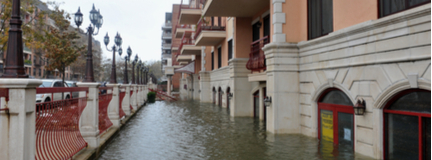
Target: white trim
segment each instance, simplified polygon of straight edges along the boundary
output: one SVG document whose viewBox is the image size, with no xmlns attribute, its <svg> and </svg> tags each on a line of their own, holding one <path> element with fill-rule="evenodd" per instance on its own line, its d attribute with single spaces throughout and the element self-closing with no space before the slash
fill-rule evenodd
<svg viewBox="0 0 432 160">
<path fill-rule="evenodd" d="M 268 10 L 262 14 L 261 17 L 263 18 L 269 15 L 270 15 L 270 10 Z"/>
<path fill-rule="evenodd" d="M 226 42 L 227 42 L 231 40 L 233 40 L 233 36 L 232 36 L 228 38 L 227 37 Z"/>
<path fill-rule="evenodd" d="M 261 17 L 258 17 L 252 21 L 251 24 L 252 25 L 253 25 L 258 22 L 259 22 Z"/>
</svg>

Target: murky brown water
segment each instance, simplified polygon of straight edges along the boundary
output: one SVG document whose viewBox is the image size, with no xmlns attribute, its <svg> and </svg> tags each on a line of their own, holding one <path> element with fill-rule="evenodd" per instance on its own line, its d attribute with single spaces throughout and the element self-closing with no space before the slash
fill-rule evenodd
<svg viewBox="0 0 432 160">
<path fill-rule="evenodd" d="M 183 159 L 252 160 L 268 159 L 272 160 L 287 159 L 302 159 L 306 160 L 321 159 L 369 159 L 357 154 L 354 155 L 352 149 L 344 148 L 334 148 L 332 145 L 320 144 L 316 138 L 312 138 L 301 135 L 276 135 L 266 132 L 264 123 L 258 120 L 251 118 L 231 118 L 226 109 L 221 108 L 212 104 L 193 101 L 181 101 L 177 102 L 158 102 L 146 106 L 133 117 L 107 147 L 102 153 L 100 159 L 107 160 L 136 160 L 147 159 L 155 160 L 163 159 L 172 160 Z"/>
</svg>

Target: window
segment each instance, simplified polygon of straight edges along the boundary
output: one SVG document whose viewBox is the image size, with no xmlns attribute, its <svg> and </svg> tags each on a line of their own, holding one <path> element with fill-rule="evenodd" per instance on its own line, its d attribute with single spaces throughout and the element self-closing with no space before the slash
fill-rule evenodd
<svg viewBox="0 0 432 160">
<path fill-rule="evenodd" d="M 41 69 L 38 69 L 38 74 L 40 78 L 41 76 Z"/>
<path fill-rule="evenodd" d="M 221 55 L 222 55 L 221 51 L 221 47 L 219 47 L 218 50 L 218 68 L 221 68 Z"/>
<path fill-rule="evenodd" d="M 263 35 L 264 37 L 266 36 L 270 36 L 270 15 L 269 15 L 263 18 L 264 25 L 263 23 L 263 33 L 264 31 Z"/>
<path fill-rule="evenodd" d="M 228 43 L 228 60 L 232 59 L 233 55 L 233 47 L 232 40 L 229 40 Z"/>
<path fill-rule="evenodd" d="M 385 134 L 384 143 L 385 159 L 431 159 L 430 151 L 431 149 L 431 129 L 430 131 L 431 123 L 431 98 L 430 100 L 431 95 L 430 91 L 420 90 L 406 90 L 397 95 L 391 100 L 383 111 L 384 113 L 384 130 Z"/>
<path fill-rule="evenodd" d="M 33 73 L 32 76 L 36 76 L 36 69 L 34 68 L 32 68 Z"/>
<path fill-rule="evenodd" d="M 313 39 L 327 34 L 333 31 L 333 10 L 332 6 L 333 6 L 332 0 L 308 0 L 308 39 Z"/>
<path fill-rule="evenodd" d="M 214 70 L 214 52 L 212 52 L 211 55 L 211 70 Z"/>
<path fill-rule="evenodd" d="M 395 13 L 412 8 L 426 3 L 430 3 L 430 0 L 379 0 L 379 16 L 382 17 Z"/>
<path fill-rule="evenodd" d="M 253 36 L 252 39 L 253 37 L 252 41 L 254 42 L 260 39 L 260 29 L 259 25 L 260 27 L 260 23 L 259 21 L 257 22 L 256 23 L 252 25 L 252 33 L 253 31 L 252 36 Z"/>
<path fill-rule="evenodd" d="M 0 64 L 0 73 L 3 73 L 3 64 Z"/>
</svg>

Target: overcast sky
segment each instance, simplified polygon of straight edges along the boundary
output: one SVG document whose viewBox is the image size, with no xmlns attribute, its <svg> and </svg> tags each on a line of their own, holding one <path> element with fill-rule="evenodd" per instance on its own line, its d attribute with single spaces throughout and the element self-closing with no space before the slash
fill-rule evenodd
<svg viewBox="0 0 432 160">
<path fill-rule="evenodd" d="M 62 2 L 61 8 L 70 13 L 75 13 L 81 6 L 81 11 L 84 15 L 83 23 L 80 28 L 84 29 L 89 26 L 90 22 L 89 17 L 89 13 L 94 2 L 96 9 L 100 9 L 104 22 L 98 35 L 94 37 L 97 40 L 103 44 L 103 39 L 108 31 L 110 42 L 108 46 L 112 46 L 116 32 L 117 34 L 118 31 L 123 39 L 122 47 L 124 52 L 122 56 L 123 58 L 129 45 L 133 52 L 132 57 L 134 57 L 136 53 L 143 61 L 152 61 L 161 59 L 161 38 L 162 32 L 161 28 L 164 22 L 166 12 L 172 12 L 172 4 L 181 4 L 181 0 L 92 0 L 55 0 L 55 2 Z M 112 52 L 108 52 L 103 45 L 104 58 L 112 58 Z M 43 2 L 47 2 L 47 0 L 42 0 Z M 76 26 L 73 21 L 73 26 Z"/>
</svg>

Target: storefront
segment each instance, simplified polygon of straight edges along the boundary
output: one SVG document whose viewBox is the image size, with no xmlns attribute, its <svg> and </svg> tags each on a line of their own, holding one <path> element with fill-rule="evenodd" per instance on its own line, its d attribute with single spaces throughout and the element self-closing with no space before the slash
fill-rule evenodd
<svg viewBox="0 0 432 160">
<path fill-rule="evenodd" d="M 427 159 L 431 159 L 431 95 L 430 91 L 415 89 L 407 90 L 401 92 L 392 98 L 387 104 L 383 111 L 384 113 L 384 147 L 385 159 L 421 159 L 419 160 Z"/>
<path fill-rule="evenodd" d="M 353 105 L 350 99 L 346 94 L 339 90 L 335 89 L 331 89 L 324 91 L 318 102 L 318 126 L 319 132 L 318 137 L 322 143 L 332 143 L 338 145 L 349 146 L 350 148 L 354 148 L 354 114 Z"/>
</svg>

